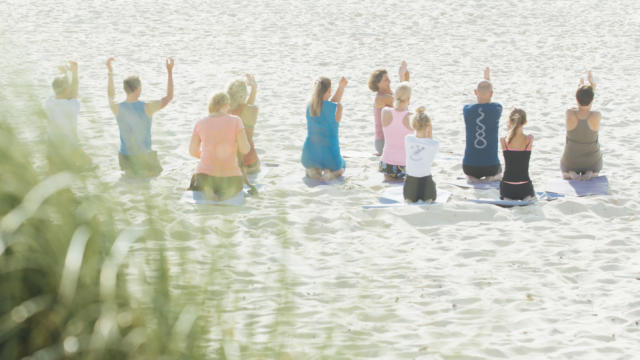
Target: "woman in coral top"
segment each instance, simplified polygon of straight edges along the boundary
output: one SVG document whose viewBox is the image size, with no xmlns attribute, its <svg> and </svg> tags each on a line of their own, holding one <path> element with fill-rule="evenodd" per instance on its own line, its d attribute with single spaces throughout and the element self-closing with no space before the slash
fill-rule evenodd
<svg viewBox="0 0 640 360">
<path fill-rule="evenodd" d="M 191 140 L 189 150 L 191 155 L 200 159 L 197 169 L 191 180 L 189 190 L 202 192 L 206 198 L 218 201 L 222 201 L 233 197 L 243 190 L 243 174 L 238 162 L 238 153 L 245 155 L 250 151 L 250 145 L 241 118 L 227 113 L 230 101 L 227 93 L 217 93 L 212 98 L 209 105 L 209 115 L 196 123 Z"/>
</svg>

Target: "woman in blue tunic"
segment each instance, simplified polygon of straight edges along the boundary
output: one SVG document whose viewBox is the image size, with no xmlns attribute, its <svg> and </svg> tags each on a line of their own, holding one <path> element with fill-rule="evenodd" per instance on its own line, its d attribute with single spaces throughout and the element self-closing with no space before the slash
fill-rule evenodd
<svg viewBox="0 0 640 360">
<path fill-rule="evenodd" d="M 306 170 L 306 175 L 310 178 L 318 180 L 329 180 L 342 175 L 345 169 L 345 162 L 340 153 L 339 138 L 339 126 L 343 108 L 340 102 L 348 81 L 342 76 L 337 91 L 332 96 L 331 80 L 325 77 L 321 77 L 316 81 L 312 97 L 306 112 L 308 133 L 303 148 L 301 160 Z"/>
</svg>

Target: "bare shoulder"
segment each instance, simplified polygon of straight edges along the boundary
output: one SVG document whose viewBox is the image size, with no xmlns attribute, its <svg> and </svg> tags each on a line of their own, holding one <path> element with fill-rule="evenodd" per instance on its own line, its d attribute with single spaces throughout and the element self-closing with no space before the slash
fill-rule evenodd
<svg viewBox="0 0 640 360">
<path fill-rule="evenodd" d="M 392 95 L 390 94 L 380 94 L 380 93 L 376 95 L 375 104 L 376 107 L 381 108 L 385 107 L 390 106 L 393 104 L 394 99 Z"/>
</svg>

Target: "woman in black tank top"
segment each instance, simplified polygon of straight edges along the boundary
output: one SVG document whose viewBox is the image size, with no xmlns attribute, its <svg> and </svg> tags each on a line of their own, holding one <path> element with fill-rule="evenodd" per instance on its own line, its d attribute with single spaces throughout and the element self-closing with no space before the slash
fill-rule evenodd
<svg viewBox="0 0 640 360">
<path fill-rule="evenodd" d="M 500 198 L 506 200 L 530 200 L 535 198 L 535 192 L 528 171 L 533 140 L 533 136 L 524 134 L 522 129 L 526 122 L 526 113 L 520 109 L 514 109 L 509 116 L 509 125 L 510 131 L 507 137 L 501 139 L 505 166 L 504 174 L 500 186 Z"/>
</svg>

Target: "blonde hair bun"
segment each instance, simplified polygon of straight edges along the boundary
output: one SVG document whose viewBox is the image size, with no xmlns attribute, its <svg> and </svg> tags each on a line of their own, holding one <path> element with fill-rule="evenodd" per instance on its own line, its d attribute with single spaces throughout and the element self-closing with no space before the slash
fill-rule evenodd
<svg viewBox="0 0 640 360">
<path fill-rule="evenodd" d="M 424 106 L 420 106 L 422 107 L 419 107 L 415 110 L 417 114 L 421 114 L 425 113 L 426 109 Z"/>
</svg>

